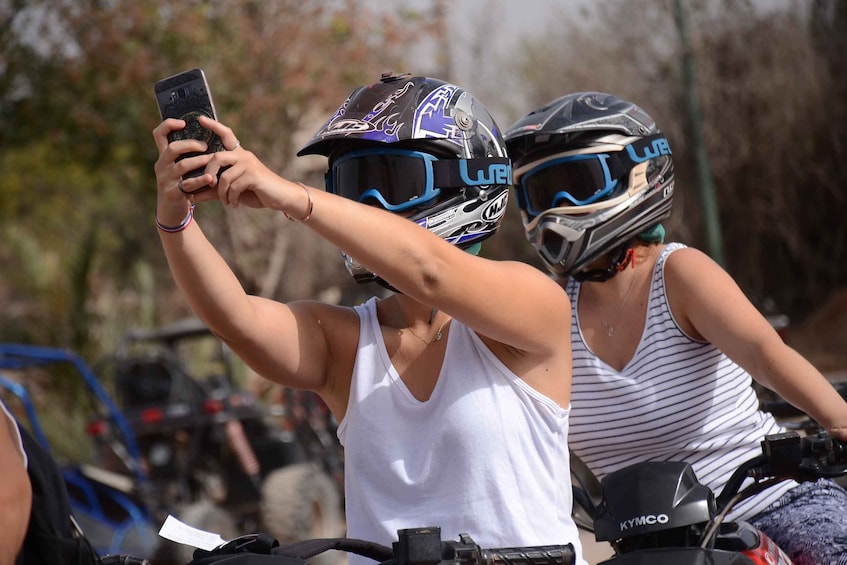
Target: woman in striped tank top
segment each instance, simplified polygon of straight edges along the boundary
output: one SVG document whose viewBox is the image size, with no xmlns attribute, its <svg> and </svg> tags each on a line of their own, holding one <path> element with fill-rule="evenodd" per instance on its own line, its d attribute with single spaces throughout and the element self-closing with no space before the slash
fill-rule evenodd
<svg viewBox="0 0 847 565">
<path fill-rule="evenodd" d="M 739 463 L 761 453 L 760 439 L 782 430 L 770 414 L 761 410 L 752 384 L 754 379 L 811 416 L 834 437 L 847 441 L 847 405 L 821 373 L 784 342 L 727 273 L 704 253 L 677 243 L 665 244 L 661 221 L 670 215 L 675 177 L 670 145 L 653 120 L 637 105 L 605 93 L 583 92 L 566 95 L 530 112 L 505 133 L 507 148 L 513 161 L 514 187 L 527 237 L 552 275 L 567 289 L 572 309 L 573 390 L 569 446 L 599 478 L 634 462 L 678 460 L 689 462 L 700 480 L 718 493 Z M 782 483 L 738 505 L 729 517 L 751 521 L 800 563 L 847 563 L 847 493 L 830 480 L 810 484 Z"/>
</svg>

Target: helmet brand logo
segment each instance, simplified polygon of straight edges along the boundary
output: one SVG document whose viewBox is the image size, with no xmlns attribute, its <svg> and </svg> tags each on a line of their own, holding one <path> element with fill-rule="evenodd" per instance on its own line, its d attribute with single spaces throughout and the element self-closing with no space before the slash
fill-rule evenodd
<svg viewBox="0 0 847 565">
<path fill-rule="evenodd" d="M 325 135 L 345 133 L 357 133 L 375 130 L 373 124 L 357 119 L 340 119 L 342 120 L 337 120 L 326 127 Z"/>
<path fill-rule="evenodd" d="M 661 155 L 671 155 L 672 153 L 667 140 L 664 138 L 654 139 L 650 146 L 644 146 L 644 156 L 639 156 L 634 145 L 630 145 L 626 146 L 627 153 L 632 161 L 639 163 L 655 158 Z"/>
<path fill-rule="evenodd" d="M 502 216 L 505 211 L 507 204 L 509 195 L 508 191 L 503 191 L 500 195 L 489 203 L 483 211 L 481 215 L 485 221 L 493 221 Z"/>
<path fill-rule="evenodd" d="M 486 172 L 483 168 L 476 171 L 476 178 L 472 179 L 469 174 L 466 159 L 459 161 L 459 171 L 462 182 L 469 186 L 492 185 L 507 185 L 511 183 L 511 169 L 510 165 L 504 164 L 490 164 Z"/>
<path fill-rule="evenodd" d="M 669 518 L 667 514 L 660 514 L 656 515 L 645 515 L 626 520 L 620 523 L 620 529 L 622 532 L 634 527 L 658 524 L 665 524 L 669 522 Z"/>
</svg>

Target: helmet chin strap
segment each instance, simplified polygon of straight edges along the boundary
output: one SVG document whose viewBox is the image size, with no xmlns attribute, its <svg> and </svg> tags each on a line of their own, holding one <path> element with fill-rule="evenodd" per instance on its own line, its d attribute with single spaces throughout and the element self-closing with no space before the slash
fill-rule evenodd
<svg viewBox="0 0 847 565">
<path fill-rule="evenodd" d="M 572 275 L 578 282 L 604 282 L 610 279 L 619 272 L 625 270 L 630 264 L 635 265 L 635 257 L 631 242 L 627 242 L 619 247 L 615 251 L 612 259 L 606 269 L 596 269 L 581 271 Z"/>
<path fill-rule="evenodd" d="M 384 288 L 394 293 L 399 294 L 403 294 L 391 285 L 386 281 L 380 277 L 375 277 L 374 282 L 375 282 Z"/>
</svg>

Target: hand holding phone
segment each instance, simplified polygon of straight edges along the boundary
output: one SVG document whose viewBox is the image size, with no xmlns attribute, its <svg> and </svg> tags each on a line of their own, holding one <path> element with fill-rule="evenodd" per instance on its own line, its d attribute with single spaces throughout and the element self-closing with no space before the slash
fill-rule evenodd
<svg viewBox="0 0 847 565">
<path fill-rule="evenodd" d="M 162 119 L 173 118 L 184 120 L 186 124 L 184 129 L 171 131 L 168 135 L 169 141 L 196 139 L 206 142 L 208 148 L 205 153 L 209 153 L 226 150 L 219 137 L 199 123 L 198 117 L 202 115 L 215 119 L 217 118 L 210 90 L 202 69 L 194 68 L 156 82 L 154 88 Z M 183 175 L 183 179 L 199 176 L 204 172 L 201 167 Z M 181 155 L 177 160 L 202 154 L 194 152 Z M 199 192 L 209 187 L 205 187 L 195 192 Z"/>
</svg>

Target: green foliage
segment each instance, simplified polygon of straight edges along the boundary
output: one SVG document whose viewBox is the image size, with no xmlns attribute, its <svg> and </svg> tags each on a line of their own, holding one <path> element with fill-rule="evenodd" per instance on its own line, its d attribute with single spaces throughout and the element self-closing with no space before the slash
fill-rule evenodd
<svg viewBox="0 0 847 565">
<path fill-rule="evenodd" d="M 245 142 L 283 174 L 289 169 L 303 131 L 313 131 L 355 85 L 373 81 L 384 66 L 400 62 L 401 40 L 410 30 L 387 9 L 375 14 L 354 1 L 324 2 L 233 0 L 196 1 L 174 0 L 30 0 L 0 4 L 0 192 L 0 261 L 4 265 L 0 288 L 6 307 L 0 315 L 0 339 L 71 347 L 91 359 L 108 352 L 125 328 L 143 323 L 154 324 L 184 313 L 185 305 L 174 308 L 173 291 L 153 224 L 155 184 L 152 168 L 157 155 L 150 132 L 160 120 L 153 93 L 154 81 L 194 66 L 203 67 L 209 78 L 220 118 L 241 134 Z M 264 275 L 269 249 L 260 242 L 238 254 L 237 270 L 244 274 L 247 288 L 258 288 Z M 223 249 L 239 245 L 244 236 L 221 225 L 210 230 Z M 267 233 L 277 229 L 268 217 L 258 217 L 254 226 Z M 222 219 L 221 210 L 203 209 L 204 217 Z"/>
</svg>

